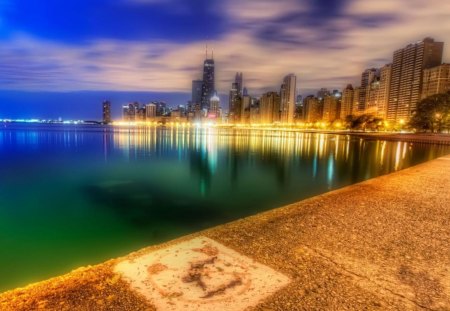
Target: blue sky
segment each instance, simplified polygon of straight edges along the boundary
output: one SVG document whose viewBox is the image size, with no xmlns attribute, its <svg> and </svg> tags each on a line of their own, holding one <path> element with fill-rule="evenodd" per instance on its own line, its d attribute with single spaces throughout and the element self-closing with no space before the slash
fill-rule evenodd
<svg viewBox="0 0 450 311">
<path fill-rule="evenodd" d="M 164 99 L 173 104 L 182 104 L 189 98 L 191 80 L 200 78 L 205 42 L 214 49 L 217 71 L 216 76 L 219 94 L 226 94 L 235 71 L 243 71 L 245 84 L 253 95 L 258 95 L 265 90 L 277 90 L 283 76 L 289 72 L 297 73 L 299 93 L 308 94 L 321 87 L 342 88 L 348 83 L 357 84 L 360 72 L 369 67 L 380 66 L 391 61 L 393 51 L 429 35 L 450 45 L 450 1 L 434 0 L 380 0 L 376 1 L 332 0 L 154 0 L 0 0 L 0 117 L 20 117 L 24 114 L 45 117 L 99 118 L 99 98 L 110 98 L 117 107 L 129 100 L 147 101 Z M 445 47 L 444 61 L 450 62 L 449 48 Z"/>
</svg>

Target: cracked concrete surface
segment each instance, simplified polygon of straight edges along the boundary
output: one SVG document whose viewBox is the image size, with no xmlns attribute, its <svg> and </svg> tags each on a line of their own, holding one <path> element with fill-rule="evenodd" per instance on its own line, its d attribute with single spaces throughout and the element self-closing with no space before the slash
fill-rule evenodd
<svg viewBox="0 0 450 311">
<path fill-rule="evenodd" d="M 200 236 L 205 236 L 290 278 L 290 283 L 248 310 L 450 310 L 450 156 L 425 163 L 402 171 L 377 178 L 264 213 L 223 225 L 160 245 L 150 247 L 129 255 L 97 266 L 80 269 L 64 276 L 5 293 L 0 294 L 0 310 L 130 310 L 155 310 L 154 306 L 142 296 L 132 290 L 124 280 L 112 272 L 116 264 Z"/>
</svg>

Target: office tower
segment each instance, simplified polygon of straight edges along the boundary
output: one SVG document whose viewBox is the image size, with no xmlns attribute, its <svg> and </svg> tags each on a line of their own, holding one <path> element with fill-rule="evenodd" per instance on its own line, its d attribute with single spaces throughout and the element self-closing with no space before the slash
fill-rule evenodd
<svg viewBox="0 0 450 311">
<path fill-rule="evenodd" d="M 427 69 L 424 70 L 423 75 L 423 79 L 421 99 L 423 99 L 433 95 L 444 93 L 450 91 L 450 64 L 443 64 L 438 66 Z"/>
<path fill-rule="evenodd" d="M 326 95 L 323 100 L 323 105 L 322 120 L 327 122 L 331 122 L 335 121 L 338 117 L 338 101 L 339 99 L 334 95 Z"/>
<path fill-rule="evenodd" d="M 156 116 L 156 105 L 152 103 L 146 105 L 146 118 L 147 120 L 154 119 Z"/>
<path fill-rule="evenodd" d="M 280 95 L 276 92 L 269 92 L 264 94 L 263 94 L 260 99 L 260 105 L 259 109 L 260 117 L 260 122 L 266 124 L 271 124 L 275 121 L 274 118 L 274 112 L 276 108 L 276 107 L 280 105 L 276 103 L 280 101 Z"/>
<path fill-rule="evenodd" d="M 352 115 L 353 104 L 354 96 L 354 90 L 352 85 L 348 84 L 342 93 L 342 97 L 340 113 L 340 118 L 344 120 L 347 116 Z"/>
<path fill-rule="evenodd" d="M 377 78 L 378 73 L 377 69 L 373 68 L 369 68 L 371 69 L 367 69 L 362 73 L 361 78 L 361 83 L 359 95 L 358 106 L 353 108 L 356 109 L 361 114 L 365 112 L 366 108 L 366 104 L 371 83 Z"/>
<path fill-rule="evenodd" d="M 237 88 L 239 95 L 242 95 L 243 89 L 243 73 L 241 72 L 237 72 L 235 78 L 235 83 L 237 84 Z"/>
<path fill-rule="evenodd" d="M 304 98 L 304 116 L 303 118 L 305 122 L 312 123 L 316 122 L 322 119 L 322 111 L 321 102 L 318 97 L 312 96 L 314 95 L 310 95 Z"/>
<path fill-rule="evenodd" d="M 211 118 L 215 118 L 219 117 L 220 102 L 220 98 L 218 96 L 216 91 L 213 96 L 210 99 L 210 108 L 208 114 L 209 117 Z"/>
<path fill-rule="evenodd" d="M 407 46 L 394 52 L 393 58 L 389 100 L 388 107 L 387 120 L 395 122 L 406 122 L 415 111 L 417 103 L 420 99 L 423 83 L 423 70 L 431 68 L 440 65 L 442 61 L 443 47 L 443 42 L 437 42 L 430 38 L 425 38 L 423 40 Z"/>
<path fill-rule="evenodd" d="M 102 110 L 103 122 L 104 124 L 108 124 L 112 122 L 111 113 L 111 102 L 106 100 L 102 104 Z"/>
<path fill-rule="evenodd" d="M 326 88 L 321 88 L 317 93 L 317 97 L 319 100 L 323 100 L 324 97 L 331 94 L 329 90 Z"/>
<path fill-rule="evenodd" d="M 215 87 L 215 65 L 213 57 L 208 58 L 208 54 L 206 50 L 206 58 L 204 62 L 203 71 L 203 81 L 202 85 L 201 104 L 201 109 L 207 111 L 210 107 L 210 98 L 214 95 Z"/>
<path fill-rule="evenodd" d="M 385 119 L 387 112 L 387 107 L 389 96 L 391 73 L 392 68 L 391 64 L 387 64 L 378 70 L 376 75 L 371 83 L 367 89 L 366 100 L 366 106 L 365 113 L 371 114 L 377 117 Z"/>
<path fill-rule="evenodd" d="M 203 81 L 201 80 L 193 80 L 192 83 L 192 89 L 191 106 L 191 110 L 195 109 L 194 108 L 197 104 L 201 105 L 202 97 L 202 93 Z"/>
<path fill-rule="evenodd" d="M 241 114 L 241 98 L 243 90 L 243 74 L 241 73 L 236 73 L 235 80 L 232 84 L 229 95 L 229 118 L 230 122 L 240 122 Z"/>
<path fill-rule="evenodd" d="M 296 95 L 296 76 L 293 74 L 288 74 L 284 79 L 280 89 L 280 121 L 282 123 L 292 123 L 294 118 L 295 105 Z"/>
</svg>

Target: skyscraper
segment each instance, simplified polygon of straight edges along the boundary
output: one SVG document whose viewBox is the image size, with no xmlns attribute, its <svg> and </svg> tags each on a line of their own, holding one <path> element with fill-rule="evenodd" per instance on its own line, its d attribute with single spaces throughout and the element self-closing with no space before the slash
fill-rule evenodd
<svg viewBox="0 0 450 311">
<path fill-rule="evenodd" d="M 156 105 L 152 103 L 146 105 L 146 119 L 154 119 L 156 116 Z"/>
<path fill-rule="evenodd" d="M 348 84 L 342 93 L 342 101 L 341 105 L 340 118 L 344 120 L 347 116 L 352 115 L 353 106 L 354 94 L 354 90 L 352 85 Z"/>
<path fill-rule="evenodd" d="M 378 73 L 377 69 L 373 68 L 369 68 L 371 69 L 367 69 L 362 73 L 361 78 L 361 83 L 359 95 L 358 106 L 353 108 L 355 109 L 361 114 L 365 112 L 367 102 L 368 98 L 368 95 L 371 83 L 377 78 Z"/>
<path fill-rule="evenodd" d="M 239 95 L 242 95 L 243 87 L 243 73 L 241 72 L 237 72 L 235 78 L 235 82 L 237 85 L 237 87 Z"/>
<path fill-rule="evenodd" d="M 137 102 L 132 102 L 122 107 L 122 116 L 123 120 L 128 121 L 136 121 L 136 117 L 138 113 L 139 107 L 139 103 Z"/>
<path fill-rule="evenodd" d="M 365 113 L 373 114 L 374 116 L 385 119 L 386 117 L 390 86 L 391 74 L 392 65 L 388 64 L 378 70 L 376 75 L 371 83 L 367 89 L 366 100 L 366 106 Z"/>
<path fill-rule="evenodd" d="M 275 115 L 278 109 L 279 111 L 279 105 L 280 97 L 278 93 L 276 92 L 269 92 L 264 94 L 263 94 L 261 98 L 260 99 L 260 107 L 259 111 L 260 115 L 260 121 L 261 123 L 270 124 L 278 120 L 274 119 L 274 113 Z"/>
<path fill-rule="evenodd" d="M 200 104 L 201 104 L 202 98 L 202 93 L 203 81 L 201 80 L 193 80 L 192 83 L 192 92 L 191 103 L 195 108 L 195 105 Z"/>
<path fill-rule="evenodd" d="M 293 123 L 294 117 L 295 108 L 296 92 L 296 76 L 293 74 L 288 74 L 284 79 L 280 89 L 280 99 L 281 97 L 280 106 L 280 122 L 285 123 Z"/>
<path fill-rule="evenodd" d="M 407 46 L 394 52 L 392 67 L 392 74 L 390 84 L 390 92 L 388 106 L 387 119 L 394 122 L 398 122 L 407 121 L 415 111 L 417 103 L 421 95 L 423 79 L 423 70 L 440 65 L 442 61 L 443 47 L 443 42 L 437 42 L 430 38 L 425 38 L 423 40 Z"/>
<path fill-rule="evenodd" d="M 316 122 L 320 120 L 322 116 L 322 112 L 321 101 L 316 97 L 312 95 L 308 95 L 304 100 L 304 116 L 303 118 L 305 122 Z"/>
<path fill-rule="evenodd" d="M 443 64 L 429 69 L 425 69 L 423 75 L 423 83 L 422 90 L 421 99 L 434 95 L 450 91 L 450 64 Z"/>
<path fill-rule="evenodd" d="M 229 118 L 231 122 L 240 122 L 241 114 L 241 110 L 242 108 L 240 104 L 242 99 L 243 83 L 243 74 L 241 73 L 236 73 L 235 80 L 232 84 L 229 95 Z"/>
<path fill-rule="evenodd" d="M 327 122 L 332 122 L 336 120 L 337 119 L 338 109 L 338 99 L 333 95 L 326 95 L 323 100 L 323 108 L 322 119 Z"/>
<path fill-rule="evenodd" d="M 360 115 L 364 113 L 364 111 L 360 111 L 358 108 L 360 104 L 359 103 L 360 97 L 360 93 L 362 88 L 358 86 L 359 87 L 355 87 L 353 91 L 353 98 L 352 111 L 352 115 L 356 116 Z"/>
<path fill-rule="evenodd" d="M 111 102 L 106 100 L 102 103 L 103 121 L 104 124 L 108 124 L 111 123 L 112 120 L 111 115 Z"/>
<path fill-rule="evenodd" d="M 210 108 L 208 114 L 209 117 L 211 118 L 215 118 L 219 117 L 220 102 L 220 98 L 218 96 L 216 92 L 215 93 L 210 99 Z"/>
<path fill-rule="evenodd" d="M 206 50 L 206 58 L 204 62 L 203 71 L 203 81 L 202 85 L 201 104 L 201 109 L 209 110 L 210 106 L 210 98 L 214 95 L 215 89 L 215 66 L 213 57 L 209 58 Z"/>
</svg>

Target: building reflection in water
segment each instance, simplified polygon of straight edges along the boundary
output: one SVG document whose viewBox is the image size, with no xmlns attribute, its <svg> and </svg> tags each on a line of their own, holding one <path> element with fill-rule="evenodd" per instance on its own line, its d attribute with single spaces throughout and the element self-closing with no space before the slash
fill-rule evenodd
<svg viewBox="0 0 450 311">
<path fill-rule="evenodd" d="M 129 161 L 157 158 L 176 158 L 180 161 L 188 160 L 193 178 L 197 178 L 200 192 L 204 195 L 209 191 L 213 177 L 217 173 L 218 167 L 226 167 L 231 181 L 236 184 L 249 167 L 271 171 L 282 188 L 295 174 L 302 174 L 311 179 L 324 178 L 329 189 L 342 185 L 341 179 L 351 183 L 398 170 L 424 160 L 434 157 L 439 148 L 401 142 L 394 142 L 367 140 L 346 135 L 339 135 L 293 132 L 281 132 L 270 130 L 234 130 L 191 128 L 146 128 L 144 129 L 116 129 L 110 133 L 113 137 L 113 148 L 122 151 Z"/>
<path fill-rule="evenodd" d="M 281 189 L 301 178 L 306 183 L 313 185 L 316 181 L 326 185 L 326 189 L 331 189 L 404 168 L 445 153 L 446 147 L 362 139 L 347 135 L 339 135 L 268 130 L 249 130 L 184 127 L 156 128 L 86 127 L 75 126 L 69 127 L 46 126 L 25 127 L 18 127 L 11 129 L 1 129 L 0 134 L 0 147 L 4 150 L 8 148 L 32 148 L 39 150 L 51 145 L 56 154 L 65 150 L 78 150 L 82 153 L 96 155 L 101 154 L 103 162 L 120 160 L 130 162 L 149 162 L 159 160 L 173 161 L 189 166 L 192 182 L 197 182 L 199 194 L 206 197 L 211 190 L 215 175 L 220 173 L 221 177 L 227 179 L 232 187 L 238 184 L 256 171 L 265 173 L 264 178 L 272 178 Z"/>
</svg>

